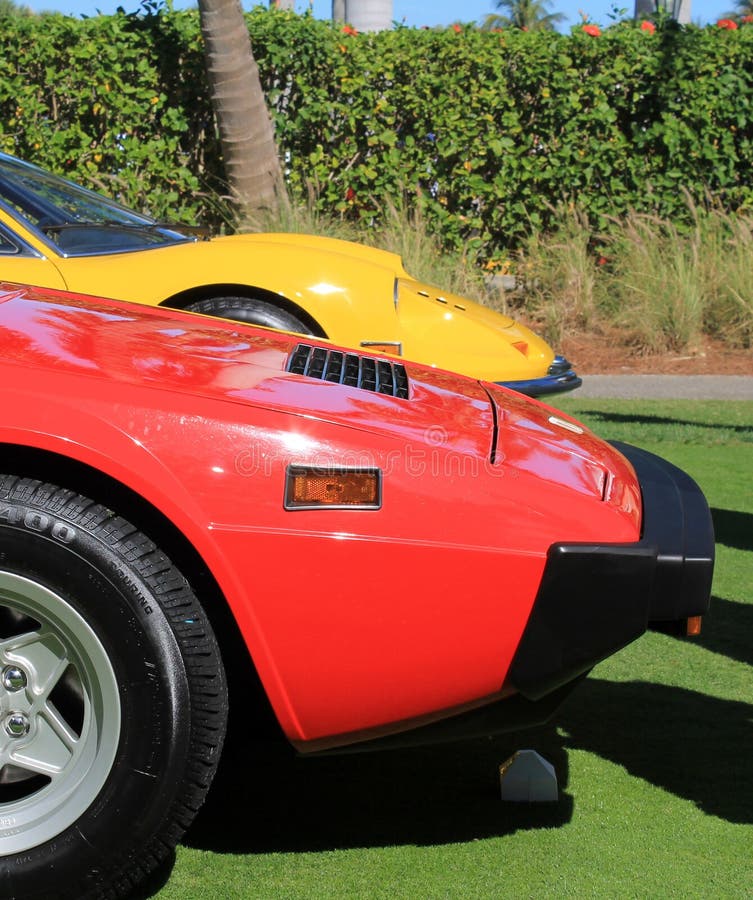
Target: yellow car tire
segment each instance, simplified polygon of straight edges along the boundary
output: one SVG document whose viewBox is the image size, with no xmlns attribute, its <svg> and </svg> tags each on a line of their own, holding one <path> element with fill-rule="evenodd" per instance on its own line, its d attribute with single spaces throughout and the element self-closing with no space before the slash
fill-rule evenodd
<svg viewBox="0 0 753 900">
<path fill-rule="evenodd" d="M 185 309 L 203 314 L 290 332 L 305 334 L 314 333 L 302 321 L 286 310 L 282 309 L 267 301 L 250 297 L 229 296 L 205 299 L 188 305 Z"/>
</svg>

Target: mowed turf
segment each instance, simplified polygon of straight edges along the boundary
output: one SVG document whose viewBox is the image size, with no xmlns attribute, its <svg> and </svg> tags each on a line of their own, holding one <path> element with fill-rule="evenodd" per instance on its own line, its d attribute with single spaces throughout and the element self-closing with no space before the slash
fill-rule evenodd
<svg viewBox="0 0 753 900">
<path fill-rule="evenodd" d="M 557 403 L 606 438 L 629 441 L 664 456 L 688 471 L 702 485 L 712 509 L 718 541 L 712 605 L 700 638 L 686 641 L 652 632 L 595 668 L 546 727 L 516 735 L 420 749 L 303 760 L 268 743 L 232 742 L 216 785 L 202 813 L 149 895 L 161 898 L 337 898 L 753 897 L 753 403 L 579 400 L 574 395 Z M 535 748 L 555 765 L 560 784 L 560 802 L 541 806 L 504 804 L 499 800 L 498 767 L 516 748 Z"/>
</svg>

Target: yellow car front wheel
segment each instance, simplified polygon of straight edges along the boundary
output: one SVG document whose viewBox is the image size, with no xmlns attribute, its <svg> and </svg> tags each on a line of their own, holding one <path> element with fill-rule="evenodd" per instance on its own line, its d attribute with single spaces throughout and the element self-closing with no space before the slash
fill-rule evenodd
<svg viewBox="0 0 753 900">
<path fill-rule="evenodd" d="M 204 299 L 184 307 L 188 310 L 208 315 L 285 331 L 303 334 L 313 334 L 312 330 L 292 313 L 265 300 L 255 298 L 235 296 L 226 296 Z"/>
</svg>

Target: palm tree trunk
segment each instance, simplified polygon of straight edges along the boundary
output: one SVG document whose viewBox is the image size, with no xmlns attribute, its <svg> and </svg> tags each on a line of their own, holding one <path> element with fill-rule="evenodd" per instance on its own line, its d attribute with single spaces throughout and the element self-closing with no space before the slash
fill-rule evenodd
<svg viewBox="0 0 753 900">
<path fill-rule="evenodd" d="M 248 29 L 239 0 L 199 0 L 201 29 L 204 41 L 209 87 L 220 137 L 226 172 L 231 193 L 242 210 L 277 209 L 282 181 L 280 165 L 271 122 L 252 49 Z"/>
<path fill-rule="evenodd" d="M 691 21 L 691 0 L 635 0 L 634 11 L 634 18 L 637 19 L 650 16 L 660 10 L 665 10 L 675 20 L 680 24 L 689 24 Z"/>
<path fill-rule="evenodd" d="M 360 32 L 385 30 L 391 28 L 393 17 L 393 5 L 392 0 L 344 0 L 344 20 Z"/>
<path fill-rule="evenodd" d="M 691 20 L 691 0 L 674 0 L 672 7 L 672 15 L 679 24 L 690 24 Z"/>
</svg>

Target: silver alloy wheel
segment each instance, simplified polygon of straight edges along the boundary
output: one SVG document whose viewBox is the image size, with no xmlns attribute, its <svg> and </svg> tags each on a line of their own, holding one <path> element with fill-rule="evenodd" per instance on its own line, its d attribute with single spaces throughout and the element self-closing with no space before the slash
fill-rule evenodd
<svg viewBox="0 0 753 900">
<path fill-rule="evenodd" d="M 117 680 L 106 650 L 88 623 L 63 597 L 34 581 L 6 571 L 0 571 L 0 845 L 3 855 L 24 851 L 54 838 L 75 822 L 94 801 L 109 775 L 117 750 L 121 729 L 121 713 Z"/>
</svg>

